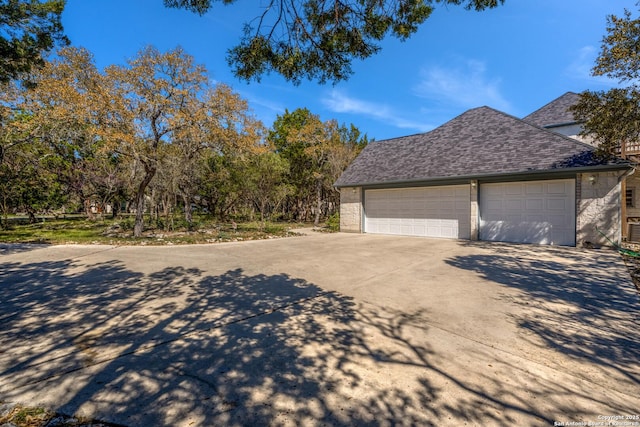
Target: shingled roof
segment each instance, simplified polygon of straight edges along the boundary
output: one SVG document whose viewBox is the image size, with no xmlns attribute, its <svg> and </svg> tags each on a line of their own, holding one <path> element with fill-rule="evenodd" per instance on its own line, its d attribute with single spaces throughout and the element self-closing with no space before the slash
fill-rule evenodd
<svg viewBox="0 0 640 427">
<path fill-rule="evenodd" d="M 573 113 L 569 111 L 569 107 L 573 106 L 578 102 L 580 95 L 573 92 L 568 92 L 563 95 L 523 118 L 525 121 L 541 127 L 551 127 L 555 125 L 559 125 L 576 123 Z"/>
<path fill-rule="evenodd" d="M 428 181 L 445 179 L 495 176 L 539 172 L 561 172 L 573 168 L 604 167 L 608 166 L 614 169 L 625 169 L 629 163 L 619 160 L 604 160 L 595 155 L 593 147 L 570 138 L 552 132 L 488 107 L 480 107 L 466 112 L 430 132 L 370 143 L 344 172 L 334 185 L 338 187 Z"/>
</svg>

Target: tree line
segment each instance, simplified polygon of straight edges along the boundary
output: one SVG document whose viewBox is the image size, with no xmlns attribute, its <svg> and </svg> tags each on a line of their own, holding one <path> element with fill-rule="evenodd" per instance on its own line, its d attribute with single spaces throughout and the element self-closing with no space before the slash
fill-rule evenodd
<svg viewBox="0 0 640 427">
<path fill-rule="evenodd" d="M 206 69 L 180 48 L 165 52 L 147 46 L 124 65 L 113 65 L 99 71 L 90 52 L 80 48 L 62 48 L 55 57 L 20 80 L 3 82 L 0 103 L 0 208 L 3 226 L 7 226 L 7 215 L 16 211 L 26 212 L 33 221 L 37 213 L 52 211 L 82 211 L 91 219 L 97 209 L 111 208 L 113 216 L 125 209 L 135 214 L 134 236 L 139 236 L 143 233 L 145 212 L 151 212 L 169 227 L 178 210 L 189 228 L 193 223 L 193 208 L 223 220 L 234 218 L 265 218 L 318 222 L 337 211 L 340 196 L 331 184 L 369 140 L 354 126 L 339 125 L 335 120 L 324 121 L 307 109 L 286 111 L 268 128 L 253 116 L 246 101 L 225 84 L 211 84 Z"/>
</svg>

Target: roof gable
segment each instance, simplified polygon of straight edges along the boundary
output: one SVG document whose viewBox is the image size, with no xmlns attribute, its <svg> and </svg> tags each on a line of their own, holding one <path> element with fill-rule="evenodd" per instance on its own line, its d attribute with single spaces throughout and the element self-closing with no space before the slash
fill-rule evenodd
<svg viewBox="0 0 640 427">
<path fill-rule="evenodd" d="M 568 109 L 577 103 L 580 97 L 580 95 L 573 92 L 568 92 L 547 104 L 522 119 L 528 122 L 541 127 L 548 127 L 556 125 L 569 124 L 577 123 L 572 112 Z"/>
<path fill-rule="evenodd" d="M 493 176 L 531 172 L 566 170 L 568 168 L 598 166 L 610 164 L 595 156 L 593 147 L 570 138 L 549 131 L 488 107 L 480 107 L 466 112 L 430 132 L 370 143 L 345 171 L 335 184 L 339 187 L 354 185 L 365 185 L 415 181 L 425 181 L 448 178 L 478 176 Z"/>
</svg>

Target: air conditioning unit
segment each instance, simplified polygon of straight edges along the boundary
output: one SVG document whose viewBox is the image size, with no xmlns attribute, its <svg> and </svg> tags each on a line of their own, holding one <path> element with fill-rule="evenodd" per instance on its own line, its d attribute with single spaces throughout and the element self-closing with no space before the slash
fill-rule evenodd
<svg viewBox="0 0 640 427">
<path fill-rule="evenodd" d="M 640 222 L 635 222 L 637 223 L 628 223 L 627 226 L 628 226 L 627 233 L 627 241 L 632 242 L 640 242 Z"/>
</svg>

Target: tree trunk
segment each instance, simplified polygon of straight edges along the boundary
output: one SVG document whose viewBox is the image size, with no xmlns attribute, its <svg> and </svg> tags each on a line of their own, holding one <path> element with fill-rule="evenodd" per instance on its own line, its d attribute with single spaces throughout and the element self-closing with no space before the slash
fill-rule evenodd
<svg viewBox="0 0 640 427">
<path fill-rule="evenodd" d="M 29 217 L 29 223 L 31 224 L 35 224 L 37 221 L 34 210 L 33 210 L 30 206 L 26 208 L 27 213 Z"/>
<path fill-rule="evenodd" d="M 322 180 L 317 178 L 316 183 L 316 209 L 314 222 L 314 226 L 318 228 L 320 219 L 322 206 Z"/>
<path fill-rule="evenodd" d="M 0 220 L 0 228 L 8 230 L 9 229 L 8 216 L 8 211 L 7 198 L 6 194 L 3 194 L 2 205 L 2 216 L 4 220 L 4 221 Z"/>
<path fill-rule="evenodd" d="M 260 209 L 261 227 L 261 231 L 264 231 L 265 227 L 265 219 L 264 214 L 266 207 L 266 203 L 263 199 L 260 203 Z"/>
<path fill-rule="evenodd" d="M 121 204 L 120 200 L 116 199 L 115 198 L 112 202 L 112 219 L 116 219 L 118 216 L 121 208 Z"/>
<path fill-rule="evenodd" d="M 193 219 L 192 216 L 192 210 L 190 198 L 186 193 L 183 193 L 184 209 L 184 214 L 186 223 L 187 221 L 188 229 L 191 230 L 192 226 Z"/>
<path fill-rule="evenodd" d="M 164 221 L 164 227 L 165 231 L 169 231 L 173 229 L 172 224 L 171 217 L 170 219 L 171 210 L 170 195 L 166 194 L 168 195 L 163 196 L 162 199 L 162 205 Z"/>
<path fill-rule="evenodd" d="M 91 201 L 89 198 L 85 198 L 83 202 L 85 213 L 88 219 L 92 221 L 95 220 L 95 216 L 91 208 Z"/>
<path fill-rule="evenodd" d="M 139 185 L 136 196 L 135 205 L 136 203 L 136 210 L 134 230 L 134 237 L 141 237 L 144 229 L 144 225 L 143 221 L 144 217 L 144 205 L 145 191 L 154 176 L 157 168 L 145 165 L 145 175 L 142 181 Z"/>
</svg>

